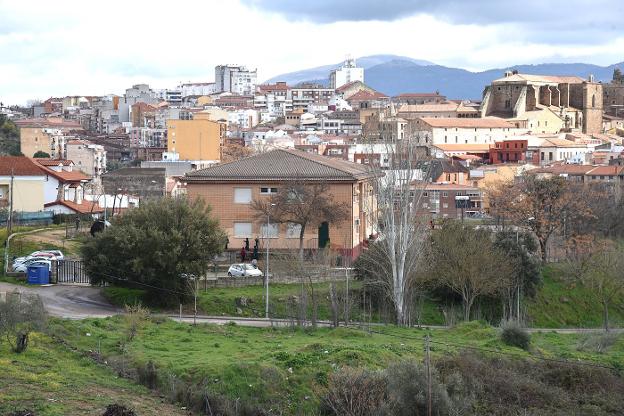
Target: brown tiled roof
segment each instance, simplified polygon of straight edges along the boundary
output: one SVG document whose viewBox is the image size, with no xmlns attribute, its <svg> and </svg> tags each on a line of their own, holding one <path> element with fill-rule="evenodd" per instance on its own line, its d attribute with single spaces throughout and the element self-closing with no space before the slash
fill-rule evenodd
<svg viewBox="0 0 624 416">
<path fill-rule="evenodd" d="M 8 176 L 12 175 L 19 176 L 43 176 L 45 175 L 41 168 L 30 158 L 23 156 L 0 156 L 0 176 Z"/>
<path fill-rule="evenodd" d="M 421 104 L 411 105 L 403 105 L 398 109 L 398 113 L 413 112 L 442 112 L 455 111 L 459 108 L 459 104 L 454 102 L 446 101 L 448 102 L 436 103 Z"/>
<path fill-rule="evenodd" d="M 34 158 L 35 162 L 43 166 L 57 166 L 61 165 L 64 166 L 68 166 L 72 164 L 73 163 L 71 160 L 63 159 L 38 158 L 37 158 Z"/>
<path fill-rule="evenodd" d="M 99 213 L 104 212 L 104 209 L 99 207 L 99 205 L 95 202 L 87 201 L 83 201 L 80 205 L 72 201 L 58 200 L 56 201 L 44 204 L 45 207 L 48 207 L 56 205 L 62 205 L 78 213 L 84 214 L 93 213 Z"/>
<path fill-rule="evenodd" d="M 442 96 L 438 93 L 403 93 L 393 97 L 396 98 L 409 98 L 428 97 L 445 97 L 443 96 Z"/>
<path fill-rule="evenodd" d="M 90 177 L 77 170 L 67 171 L 56 171 L 46 166 L 41 165 L 40 167 L 42 171 L 46 174 L 54 177 L 63 182 L 76 182 L 87 181 L 91 179 Z"/>
<path fill-rule="evenodd" d="M 565 164 L 560 165 L 554 165 L 537 169 L 531 170 L 531 173 L 549 173 L 558 175 L 560 174 L 579 175 L 583 175 L 595 168 L 595 166 L 589 165 L 581 165 Z"/>
<path fill-rule="evenodd" d="M 243 159 L 188 173 L 185 178 L 188 182 L 217 181 L 226 181 L 231 182 L 244 181 L 289 180 L 328 181 L 354 181 L 373 177 L 375 175 L 367 166 L 339 159 L 327 157 L 291 149 L 277 149 L 268 152 L 248 157 Z"/>
<path fill-rule="evenodd" d="M 515 126 L 502 119 L 493 117 L 481 118 L 440 118 L 424 117 L 419 120 L 433 127 L 458 128 L 515 128 Z"/>
<path fill-rule="evenodd" d="M 57 118 L 50 117 L 52 118 L 31 118 L 16 120 L 13 122 L 19 127 L 37 127 L 60 128 L 64 128 L 83 129 L 79 122 L 73 121 L 64 120 Z"/>
<path fill-rule="evenodd" d="M 497 79 L 493 81 L 493 83 L 516 82 L 557 83 L 581 83 L 585 80 L 577 76 L 555 76 L 543 75 L 521 74 L 515 74 L 510 76 Z"/>
<path fill-rule="evenodd" d="M 612 165 L 614 166 L 599 166 L 594 168 L 586 173 L 586 175 L 593 175 L 612 176 L 621 175 L 624 171 L 624 166 Z"/>
<path fill-rule="evenodd" d="M 386 99 L 389 98 L 385 95 L 381 93 L 376 91 L 372 93 L 368 91 L 365 90 L 361 90 L 356 93 L 350 96 L 347 100 L 348 101 L 359 101 L 379 99 Z"/>
</svg>

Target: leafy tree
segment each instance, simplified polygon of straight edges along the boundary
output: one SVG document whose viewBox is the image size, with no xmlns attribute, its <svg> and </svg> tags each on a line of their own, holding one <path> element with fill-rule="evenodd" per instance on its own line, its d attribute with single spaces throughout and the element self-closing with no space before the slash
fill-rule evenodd
<svg viewBox="0 0 624 416">
<path fill-rule="evenodd" d="M 510 274 L 511 284 L 506 291 L 506 312 L 509 317 L 514 316 L 514 311 L 519 303 L 522 295 L 533 297 L 542 281 L 541 269 L 539 259 L 536 255 L 538 249 L 534 237 L 528 234 L 508 231 L 504 231 L 496 233 L 494 242 L 494 246 L 506 255 L 507 259 L 511 264 L 512 273 Z M 521 317 L 515 316 L 518 320 Z"/>
<path fill-rule="evenodd" d="M 187 282 L 180 277 L 184 274 L 193 274 L 199 276 L 205 272 L 212 258 L 221 251 L 225 235 L 218 225 L 218 221 L 210 217 L 210 209 L 199 200 L 190 203 L 184 199 L 165 198 L 161 200 L 144 202 L 141 206 L 115 218 L 111 227 L 85 243 L 82 248 L 82 252 L 87 270 L 94 284 L 105 282 L 118 285 L 136 286 L 147 291 L 148 299 L 157 303 L 170 304 L 190 294 Z"/>
<path fill-rule="evenodd" d="M 609 330 L 609 307 L 615 300 L 624 295 L 624 250 L 617 248 L 610 244 L 600 244 L 591 256 L 586 264 L 581 280 L 586 287 L 590 288 L 595 296 L 601 302 L 603 309 L 603 327 L 607 333 Z"/>
<path fill-rule="evenodd" d="M 446 221 L 441 228 L 432 232 L 428 256 L 429 269 L 430 276 L 434 283 L 444 286 L 461 297 L 464 311 L 464 320 L 469 321 L 471 314 L 471 308 L 478 297 L 499 294 L 510 285 L 513 272 L 508 256 L 499 248 L 494 245 L 490 232 L 483 229 L 477 229 L 457 221 Z"/>
<path fill-rule="evenodd" d="M 50 155 L 47 153 L 42 151 L 38 151 L 32 156 L 35 158 L 50 158 Z"/>
<path fill-rule="evenodd" d="M 19 137 L 19 130 L 15 124 L 9 118 L 2 114 L 0 114 L 0 154 L 16 156 L 21 155 Z"/>
<path fill-rule="evenodd" d="M 335 224 L 348 220 L 349 204 L 336 202 L 333 196 L 329 191 L 329 186 L 324 183 L 307 183 L 293 179 L 278 188 L 278 192 L 267 198 L 263 197 L 252 201 L 252 208 L 256 214 L 256 218 L 260 221 L 266 221 L 267 215 L 273 223 L 294 224 L 299 227 L 299 257 L 303 259 L 304 238 L 306 229 L 319 226 L 324 222 Z"/>
<path fill-rule="evenodd" d="M 38 295 L 32 295 L 24 294 L 17 291 L 7 293 L 5 301 L 0 299 L 0 335 L 5 337 L 15 352 L 20 353 L 27 349 L 29 333 L 34 330 L 39 330 L 45 327 L 47 317 L 43 303 Z"/>
<path fill-rule="evenodd" d="M 613 77 L 612 78 L 614 83 L 624 83 L 624 76 L 622 73 L 621 69 L 617 68 L 614 68 L 613 75 Z"/>
</svg>

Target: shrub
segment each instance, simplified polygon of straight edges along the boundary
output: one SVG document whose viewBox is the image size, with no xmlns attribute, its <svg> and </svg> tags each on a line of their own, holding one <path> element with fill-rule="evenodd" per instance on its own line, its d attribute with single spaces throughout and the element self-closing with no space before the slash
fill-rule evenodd
<svg viewBox="0 0 624 416">
<path fill-rule="evenodd" d="M 136 416 L 136 414 L 133 410 L 129 409 L 124 406 L 117 404 L 113 404 L 107 406 L 105 411 L 102 416 Z"/>
<path fill-rule="evenodd" d="M 329 386 L 322 401 L 322 411 L 326 414 L 332 415 L 363 416 L 377 414 L 387 400 L 387 381 L 385 375 L 380 372 L 376 372 L 360 369 L 353 369 L 348 367 L 330 375 L 329 380 Z"/>
<path fill-rule="evenodd" d="M 615 333 L 603 333 L 599 334 L 589 334 L 580 340 L 577 346 L 577 350 L 587 352 L 604 353 L 620 339 L 620 335 Z"/>
<path fill-rule="evenodd" d="M 528 331 L 520 326 L 517 322 L 513 321 L 505 321 L 501 326 L 502 330 L 501 335 L 501 339 L 506 345 L 520 348 L 526 350 L 530 349 L 531 337 Z"/>
<path fill-rule="evenodd" d="M 155 389 L 158 384 L 158 375 L 156 367 L 153 361 L 149 360 L 144 366 L 137 367 L 138 379 L 140 383 L 151 389 Z"/>
<path fill-rule="evenodd" d="M 392 364 L 386 371 L 388 383 L 388 389 L 393 415 L 402 416 L 410 416 L 416 414 L 427 414 L 428 400 L 428 393 L 427 372 L 424 366 L 414 361 L 405 361 Z M 440 382 L 434 369 L 432 369 L 432 413 L 438 416 L 450 415 L 452 411 L 453 405 L 451 400 L 444 385 Z"/>
</svg>

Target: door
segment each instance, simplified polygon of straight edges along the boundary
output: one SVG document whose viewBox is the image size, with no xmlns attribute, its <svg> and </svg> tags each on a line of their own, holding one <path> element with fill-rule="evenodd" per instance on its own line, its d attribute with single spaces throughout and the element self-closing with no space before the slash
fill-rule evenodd
<svg viewBox="0 0 624 416">
<path fill-rule="evenodd" d="M 318 228 L 318 246 L 319 248 L 323 248 L 328 247 L 330 242 L 329 239 L 329 226 L 328 222 L 323 222 Z"/>
</svg>

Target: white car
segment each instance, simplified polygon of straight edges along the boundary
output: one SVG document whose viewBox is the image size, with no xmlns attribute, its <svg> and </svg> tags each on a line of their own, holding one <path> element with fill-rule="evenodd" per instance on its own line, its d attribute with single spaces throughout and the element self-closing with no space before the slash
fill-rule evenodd
<svg viewBox="0 0 624 416">
<path fill-rule="evenodd" d="M 229 268 L 228 272 L 228 276 L 233 277 L 260 277 L 264 275 L 261 270 L 251 264 L 243 263 L 239 263 L 237 264 L 232 264 Z"/>
<path fill-rule="evenodd" d="M 27 272 L 29 266 L 47 266 L 49 271 L 50 269 L 51 271 L 51 263 L 49 260 L 39 259 L 38 260 L 25 262 L 14 267 L 14 272 L 25 273 Z"/>
<path fill-rule="evenodd" d="M 55 256 L 30 256 L 23 258 L 15 259 L 12 265 L 13 270 L 14 270 L 19 266 L 25 265 L 26 266 L 31 263 L 37 261 L 47 261 L 52 262 L 50 261 L 55 260 Z"/>
<path fill-rule="evenodd" d="M 36 251 L 27 256 L 15 258 L 13 261 L 13 265 L 20 264 L 30 259 L 37 258 L 44 258 L 52 260 L 62 260 L 64 257 L 60 251 L 56 250 L 48 250 L 50 251 L 44 250 L 46 251 Z"/>
</svg>

